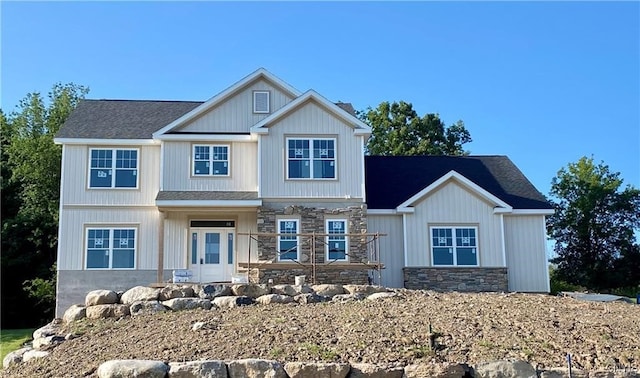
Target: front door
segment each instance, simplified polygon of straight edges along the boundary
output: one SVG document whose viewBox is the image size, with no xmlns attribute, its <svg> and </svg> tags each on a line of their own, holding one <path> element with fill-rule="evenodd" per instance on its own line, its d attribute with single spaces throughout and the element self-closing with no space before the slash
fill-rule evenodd
<svg viewBox="0 0 640 378">
<path fill-rule="evenodd" d="M 234 240 L 234 230 L 225 228 L 196 228 L 192 227 L 190 230 L 190 268 L 193 273 L 193 280 L 197 282 L 227 282 L 231 280 L 231 276 L 233 272 Z"/>
</svg>

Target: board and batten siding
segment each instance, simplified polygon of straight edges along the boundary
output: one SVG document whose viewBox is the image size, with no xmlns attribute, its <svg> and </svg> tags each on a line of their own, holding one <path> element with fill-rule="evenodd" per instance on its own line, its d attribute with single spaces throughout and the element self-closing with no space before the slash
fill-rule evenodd
<svg viewBox="0 0 640 378">
<path fill-rule="evenodd" d="M 187 142 L 164 142 L 163 190 L 168 191 L 257 191 L 257 142 Z M 200 176 L 196 177 L 192 176 L 192 150 L 194 144 L 203 145 L 230 145 L 229 176 Z"/>
<path fill-rule="evenodd" d="M 363 163 L 364 155 L 362 149 L 362 136 L 357 136 L 353 134 L 354 129 L 314 102 L 310 101 L 302 105 L 288 116 L 269 127 L 269 134 L 260 136 L 261 153 L 261 194 L 263 198 L 362 198 Z M 322 138 L 336 138 L 336 152 L 337 180 L 286 180 L 286 139 L 291 137 Z"/>
<path fill-rule="evenodd" d="M 228 99 L 193 121 L 181 128 L 174 131 L 187 132 L 249 132 L 249 128 L 271 114 L 269 113 L 253 113 L 253 91 L 257 90 L 262 91 L 266 90 L 270 92 L 270 113 L 274 112 L 294 99 L 265 80 L 261 80 L 249 85 Z"/>
<path fill-rule="evenodd" d="M 430 231 L 430 226 L 474 226 L 478 228 L 478 254 L 480 267 L 504 267 L 503 257 L 502 230 L 500 215 L 493 213 L 493 205 L 473 194 L 453 181 L 448 181 L 414 206 L 415 210 L 414 214 L 406 214 L 407 254 L 407 267 L 432 266 Z"/>
<path fill-rule="evenodd" d="M 102 146 L 64 145 L 63 180 L 61 198 L 62 205 L 113 205 L 117 206 L 128 205 L 154 205 L 159 186 L 160 146 Z M 138 189 L 89 189 L 89 152 L 91 148 L 104 148 L 135 149 L 139 149 L 138 168 Z"/>
<path fill-rule="evenodd" d="M 387 287 L 402 288 L 404 284 L 403 273 L 404 259 L 402 215 L 374 215 L 368 214 L 367 221 L 368 233 L 374 233 L 379 232 L 387 236 L 380 236 L 379 243 L 379 260 L 386 268 L 382 270 L 381 277 L 381 282 L 378 282 L 378 277 L 377 272 L 373 272 L 374 283 Z"/>
<path fill-rule="evenodd" d="M 158 210 L 152 207 L 140 207 L 134 208 L 118 207 L 66 208 L 62 208 L 63 213 L 60 218 L 59 247 L 57 266 L 59 270 L 84 270 L 86 255 L 86 228 L 115 227 L 132 227 L 137 229 L 136 236 L 136 270 L 157 269 L 158 253 L 158 234 L 160 218 L 160 214 Z"/>
<path fill-rule="evenodd" d="M 523 292 L 550 292 L 546 248 L 546 240 L 545 217 L 541 215 L 527 215 L 509 216 L 505 215 L 504 218 L 506 257 L 508 270 L 509 290 Z"/>
</svg>

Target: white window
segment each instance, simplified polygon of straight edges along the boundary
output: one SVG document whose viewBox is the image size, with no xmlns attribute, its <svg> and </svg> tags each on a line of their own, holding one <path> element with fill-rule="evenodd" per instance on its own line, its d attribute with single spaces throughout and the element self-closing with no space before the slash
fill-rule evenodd
<svg viewBox="0 0 640 378">
<path fill-rule="evenodd" d="M 229 176 L 229 145 L 193 145 L 193 160 L 192 164 L 193 168 L 193 176 Z"/>
<path fill-rule="evenodd" d="M 336 179 L 336 150 L 335 152 L 336 139 L 330 138 L 325 138 L 321 139 L 317 138 L 312 139 L 302 138 L 287 138 L 287 179 Z"/>
<path fill-rule="evenodd" d="M 298 229 L 299 221 L 296 219 L 282 219 L 278 221 L 278 229 L 279 235 L 278 239 L 279 261 L 298 261 L 299 244 Z"/>
<path fill-rule="evenodd" d="M 331 219 L 326 221 L 326 233 L 329 235 L 326 237 L 327 251 L 327 261 L 346 261 L 348 258 L 348 237 L 344 234 L 347 234 L 347 221 L 343 219 Z"/>
<path fill-rule="evenodd" d="M 86 269 L 135 269 L 136 241 L 136 230 L 133 228 L 87 228 L 86 251 Z"/>
<path fill-rule="evenodd" d="M 270 91 L 253 91 L 253 113 L 270 113 Z"/>
<path fill-rule="evenodd" d="M 478 266 L 478 254 L 477 229 L 474 227 L 431 227 L 431 234 L 432 260 L 434 266 Z"/>
<path fill-rule="evenodd" d="M 90 161 L 89 188 L 137 188 L 138 184 L 138 150 L 134 149 L 90 149 Z"/>
</svg>

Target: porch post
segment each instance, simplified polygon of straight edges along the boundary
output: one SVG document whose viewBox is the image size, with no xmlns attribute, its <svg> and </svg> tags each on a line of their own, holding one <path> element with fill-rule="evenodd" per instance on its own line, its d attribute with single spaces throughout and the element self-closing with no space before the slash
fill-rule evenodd
<svg viewBox="0 0 640 378">
<path fill-rule="evenodd" d="M 157 283 L 162 283 L 164 275 L 163 267 L 164 263 L 164 227 L 166 215 L 165 211 L 160 211 L 160 222 L 158 232 L 158 260 L 157 279 Z"/>
</svg>

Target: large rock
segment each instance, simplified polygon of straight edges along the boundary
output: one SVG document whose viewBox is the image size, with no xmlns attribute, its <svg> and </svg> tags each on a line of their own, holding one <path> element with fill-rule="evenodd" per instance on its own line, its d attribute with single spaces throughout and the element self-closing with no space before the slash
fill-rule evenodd
<svg viewBox="0 0 640 378">
<path fill-rule="evenodd" d="M 309 286 L 303 285 L 289 285 L 284 284 L 280 285 L 276 285 L 271 288 L 271 293 L 291 296 L 293 297 L 300 294 L 311 293 L 314 291 Z"/>
<path fill-rule="evenodd" d="M 228 376 L 231 378 L 288 378 L 281 363 L 274 360 L 252 359 L 244 359 L 242 360 L 235 360 L 227 363 Z"/>
<path fill-rule="evenodd" d="M 377 293 L 371 294 L 366 297 L 367 300 L 371 300 L 373 301 L 382 299 L 389 298 L 397 296 L 397 293 L 393 292 L 381 292 Z"/>
<path fill-rule="evenodd" d="M 229 286 L 221 284 L 207 284 L 209 285 L 204 285 L 200 287 L 197 291 L 197 296 L 203 299 L 207 299 L 212 300 L 217 297 L 226 296 L 232 296 L 233 292 Z"/>
<path fill-rule="evenodd" d="M 344 288 L 342 285 L 332 284 L 323 284 L 319 285 L 313 285 L 312 288 L 315 293 L 321 296 L 333 297 L 333 296 L 341 294 L 345 294 Z"/>
<path fill-rule="evenodd" d="M 158 300 L 163 301 L 169 300 L 175 298 L 187 298 L 194 297 L 195 295 L 193 288 L 190 286 L 172 285 L 168 285 L 160 290 Z"/>
<path fill-rule="evenodd" d="M 115 291 L 107 290 L 95 290 L 88 293 L 85 298 L 85 306 L 91 306 L 103 304 L 113 304 L 118 303 L 118 295 Z"/>
<path fill-rule="evenodd" d="M 315 293 L 305 293 L 303 294 L 295 295 L 294 300 L 297 302 L 301 304 L 308 304 L 315 303 L 326 302 L 331 300 L 331 298 L 326 296 L 321 296 Z"/>
<path fill-rule="evenodd" d="M 43 358 L 48 356 L 50 352 L 46 351 L 42 351 L 33 349 L 30 349 L 25 352 L 22 357 L 22 362 L 26 362 L 32 359 Z"/>
<path fill-rule="evenodd" d="M 56 346 L 61 343 L 65 341 L 65 337 L 58 335 L 52 335 L 50 336 L 34 339 L 32 344 L 34 349 L 43 350 Z"/>
<path fill-rule="evenodd" d="M 3 364 L 3 368 L 6 368 L 12 365 L 19 363 L 23 361 L 23 357 L 26 352 L 33 349 L 30 347 L 24 347 L 12 352 L 8 353 L 4 358 L 2 362 Z"/>
<path fill-rule="evenodd" d="M 32 336 L 34 340 L 37 339 L 58 334 L 60 332 L 60 328 L 62 321 L 61 319 L 54 319 L 53 321 L 38 329 L 33 332 Z"/>
<path fill-rule="evenodd" d="M 385 287 L 368 285 L 344 285 L 343 287 L 346 293 L 351 294 L 363 294 L 366 296 L 376 293 L 380 293 L 389 291 Z"/>
<path fill-rule="evenodd" d="M 212 305 L 211 301 L 207 299 L 195 298 L 175 298 L 162 302 L 162 305 L 170 309 L 175 311 L 195 309 L 200 308 L 207 310 L 211 309 Z"/>
<path fill-rule="evenodd" d="M 342 363 L 325 363 L 303 362 L 289 362 L 284 365 L 284 370 L 290 378 L 345 378 L 350 370 L 350 365 Z"/>
<path fill-rule="evenodd" d="M 246 296 L 224 296 L 222 297 L 218 297 L 214 298 L 213 302 L 216 307 L 222 308 L 231 307 L 235 307 L 249 305 L 253 304 L 255 302 L 254 299 Z"/>
<path fill-rule="evenodd" d="M 370 364 L 359 363 L 361 364 L 352 364 L 349 376 L 351 378 L 399 378 L 403 377 L 404 369 L 400 367 L 387 367 Z"/>
<path fill-rule="evenodd" d="M 135 302 L 140 301 L 146 301 L 157 300 L 159 296 L 160 291 L 161 290 L 142 286 L 137 286 L 128 290 L 122 294 L 120 301 L 123 304 L 131 305 Z"/>
<path fill-rule="evenodd" d="M 246 296 L 255 299 L 259 297 L 270 293 L 270 289 L 267 285 L 257 284 L 236 284 L 231 287 L 232 292 L 236 296 Z"/>
<path fill-rule="evenodd" d="M 129 310 L 131 315 L 133 316 L 154 314 L 167 311 L 168 309 L 159 302 L 157 301 L 140 301 L 134 303 L 130 305 Z"/>
<path fill-rule="evenodd" d="M 293 297 L 287 295 L 273 294 L 267 294 L 262 296 L 261 296 L 256 299 L 256 302 L 261 304 L 284 303 L 291 303 L 294 301 Z"/>
<path fill-rule="evenodd" d="M 101 364 L 96 371 L 99 378 L 154 378 L 165 378 L 169 370 L 168 365 L 161 361 L 145 360 L 111 360 Z"/>
<path fill-rule="evenodd" d="M 86 310 L 85 306 L 76 304 L 69 307 L 65 312 L 63 316 L 63 320 L 65 323 L 69 323 L 75 321 L 80 320 L 86 317 Z"/>
<path fill-rule="evenodd" d="M 168 365 L 170 366 L 169 373 L 170 378 L 227 378 L 227 368 L 224 361 L 216 360 L 201 360 L 199 361 L 193 361 L 182 363 L 173 362 Z"/>
<path fill-rule="evenodd" d="M 403 378 L 420 378 L 424 377 L 437 378 L 461 378 L 473 376 L 471 367 L 465 364 L 444 364 L 431 363 L 427 364 L 418 364 L 408 365 L 404 367 L 404 373 Z"/>
<path fill-rule="evenodd" d="M 475 366 L 475 376 L 479 378 L 537 378 L 537 374 L 532 365 L 527 362 L 522 360 L 508 361 L 496 361 L 479 364 Z"/>
<path fill-rule="evenodd" d="M 123 317 L 130 314 L 129 307 L 128 305 L 120 304 L 110 304 L 106 305 L 101 305 L 91 306 L 86 308 L 86 314 L 87 318 L 94 319 L 115 317 L 118 318 Z"/>
<path fill-rule="evenodd" d="M 570 377 L 568 368 L 549 368 L 551 369 L 546 369 L 540 372 L 540 378 L 586 378 L 590 376 L 588 372 L 584 370 L 572 368 L 571 377 Z"/>
<path fill-rule="evenodd" d="M 363 293 L 356 293 L 354 294 L 338 294 L 333 296 L 331 300 L 334 302 L 352 302 L 362 300 L 366 297 Z"/>
</svg>

